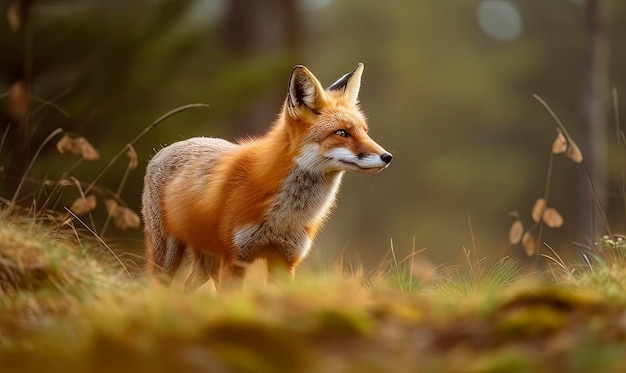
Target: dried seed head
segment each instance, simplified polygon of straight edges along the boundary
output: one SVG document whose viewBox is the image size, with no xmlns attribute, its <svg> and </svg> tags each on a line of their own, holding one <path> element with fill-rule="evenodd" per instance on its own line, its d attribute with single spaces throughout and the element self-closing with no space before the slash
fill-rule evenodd
<svg viewBox="0 0 626 373">
<path fill-rule="evenodd" d="M 558 154 L 563 153 L 567 150 L 568 146 L 567 141 L 561 130 L 557 127 L 557 136 L 554 141 L 552 145 L 552 153 L 554 154 Z"/>
<path fill-rule="evenodd" d="M 26 86 L 23 81 L 17 81 L 9 87 L 8 95 L 6 103 L 6 107 L 9 114 L 16 119 L 20 121 L 24 121 L 28 113 L 30 97 Z"/>
<path fill-rule="evenodd" d="M 118 207 L 118 203 L 113 199 L 107 199 L 105 202 L 105 206 L 109 216 L 114 216 L 116 212 Z"/>
<path fill-rule="evenodd" d="M 76 146 L 79 150 L 79 154 L 86 160 L 96 160 L 100 157 L 98 152 L 84 137 L 80 137 L 75 139 Z"/>
<path fill-rule="evenodd" d="M 116 226 L 121 229 L 134 228 L 139 228 L 141 221 L 139 215 L 135 212 L 129 208 L 125 207 L 121 207 L 117 209 L 119 211 L 121 210 L 115 220 Z"/>
<path fill-rule="evenodd" d="M 138 228 L 140 225 L 140 219 L 139 215 L 132 210 L 126 207 L 119 205 L 114 199 L 109 199 L 105 202 L 108 213 L 114 219 L 114 223 L 117 227 L 121 229 L 134 228 Z"/>
<path fill-rule="evenodd" d="M 94 195 L 89 195 L 85 197 L 80 197 L 75 200 L 70 208 L 76 215 L 82 215 L 87 213 L 91 211 L 95 208 L 97 204 L 96 199 Z"/>
<path fill-rule="evenodd" d="M 557 228 L 561 227 L 564 221 L 560 213 L 554 208 L 546 208 L 543 214 L 542 219 L 543 221 L 548 227 L 553 228 Z"/>
<path fill-rule="evenodd" d="M 538 198 L 540 199 L 537 199 L 532 209 L 531 214 L 533 221 L 537 223 L 542 220 L 543 213 L 546 207 L 546 203 L 544 199 L 542 198 Z"/>
<path fill-rule="evenodd" d="M 570 141 L 569 146 L 566 152 L 566 155 L 568 158 L 576 163 L 581 163 L 583 160 L 583 155 L 582 153 L 576 144 L 572 141 Z"/>
<path fill-rule="evenodd" d="M 66 133 L 56 144 L 58 152 L 62 154 L 68 152 L 81 156 L 84 160 L 96 160 L 100 158 L 98 151 L 83 137 L 73 138 Z"/>
<path fill-rule="evenodd" d="M 515 245 L 519 243 L 521 241 L 524 230 L 522 222 L 519 220 L 515 220 L 511 226 L 509 232 L 509 240 L 510 244 Z"/>
<path fill-rule="evenodd" d="M 534 237 L 530 232 L 525 232 L 522 238 L 522 245 L 524 249 L 527 256 L 531 256 L 535 254 L 536 252 L 537 246 L 536 241 Z"/>
<path fill-rule="evenodd" d="M 138 158 L 136 153 L 133 147 L 129 144 L 128 147 L 126 154 L 128 156 L 129 160 L 128 169 L 132 170 L 136 169 L 138 165 Z"/>
<path fill-rule="evenodd" d="M 73 154 L 74 144 L 73 140 L 69 135 L 65 134 L 64 135 L 59 141 L 58 141 L 56 145 L 58 152 L 62 154 L 66 152 L 72 152 Z"/>
<path fill-rule="evenodd" d="M 437 270 L 433 263 L 425 258 L 419 257 L 412 257 L 411 266 L 411 271 L 414 276 L 418 279 L 424 282 L 430 281 L 434 279 L 437 273 Z"/>
<path fill-rule="evenodd" d="M 12 32 L 16 32 L 21 29 L 22 23 L 20 12 L 20 1 L 13 1 L 9 6 L 7 10 L 7 20 L 10 28 Z"/>
</svg>

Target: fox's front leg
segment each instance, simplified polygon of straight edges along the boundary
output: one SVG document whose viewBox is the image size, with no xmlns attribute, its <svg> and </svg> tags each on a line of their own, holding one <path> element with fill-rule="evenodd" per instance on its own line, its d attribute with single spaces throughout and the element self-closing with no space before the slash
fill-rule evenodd
<svg viewBox="0 0 626 373">
<path fill-rule="evenodd" d="M 192 268 L 183 284 L 183 288 L 188 292 L 192 292 L 205 283 L 210 279 L 213 279 L 217 290 L 218 286 L 218 281 L 220 265 L 220 259 L 210 254 L 209 254 L 196 251 L 193 253 Z"/>
<path fill-rule="evenodd" d="M 265 256 L 267 263 L 268 278 L 269 282 L 277 283 L 278 282 L 289 281 L 293 282 L 295 275 L 295 268 L 300 258 L 295 258 L 287 257 L 278 251 L 274 250 L 268 251 Z"/>
<path fill-rule="evenodd" d="M 234 259 L 236 260 L 227 261 L 222 267 L 215 281 L 218 292 L 235 290 L 239 290 L 243 288 L 243 283 L 248 267 L 252 264 L 252 260 L 244 260 Z"/>
</svg>

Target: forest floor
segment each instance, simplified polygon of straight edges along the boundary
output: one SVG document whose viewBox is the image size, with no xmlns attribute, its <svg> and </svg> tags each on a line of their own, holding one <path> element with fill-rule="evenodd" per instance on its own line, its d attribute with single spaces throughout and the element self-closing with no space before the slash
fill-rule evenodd
<svg viewBox="0 0 626 373">
<path fill-rule="evenodd" d="M 626 270 L 617 264 L 599 265 L 585 271 L 559 263 L 556 270 L 526 275 L 514 261 L 502 261 L 488 269 L 479 260 L 455 271 L 438 270 L 425 277 L 430 270 L 395 261 L 370 279 L 355 272 L 298 273 L 295 283 L 257 285 L 249 280 L 244 290 L 217 295 L 209 288 L 186 294 L 177 287 L 167 288 L 139 275 L 129 276 L 114 261 L 94 258 L 94 246 L 64 232 L 54 231 L 35 222 L 0 221 L 0 372 L 8 372 L 324 372 L 547 372 L 626 371 Z"/>
</svg>

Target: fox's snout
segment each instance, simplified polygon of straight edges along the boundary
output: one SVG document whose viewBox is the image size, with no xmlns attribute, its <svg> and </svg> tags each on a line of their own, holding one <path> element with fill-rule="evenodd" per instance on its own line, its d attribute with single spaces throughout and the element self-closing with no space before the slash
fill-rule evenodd
<svg viewBox="0 0 626 373">
<path fill-rule="evenodd" d="M 390 153 L 386 152 L 381 155 L 380 156 L 381 160 L 387 164 L 388 165 L 391 161 L 393 159 L 393 155 Z"/>
</svg>

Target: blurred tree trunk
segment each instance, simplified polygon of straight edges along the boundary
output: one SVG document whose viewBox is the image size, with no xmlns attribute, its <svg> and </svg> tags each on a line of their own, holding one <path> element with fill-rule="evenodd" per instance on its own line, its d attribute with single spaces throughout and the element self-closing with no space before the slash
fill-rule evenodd
<svg viewBox="0 0 626 373">
<path fill-rule="evenodd" d="M 290 68 L 297 63 L 302 63 L 298 59 L 303 24 L 296 0 L 269 0 L 265 1 L 251 0 L 230 0 L 223 20 L 221 36 L 224 42 L 226 50 L 230 51 L 237 60 L 266 56 L 272 53 L 285 57 L 278 59 L 280 65 L 275 69 L 277 82 L 271 86 L 280 88 L 271 88 L 265 93 L 254 100 L 250 106 L 251 110 L 241 112 L 238 118 L 234 118 L 231 124 L 237 133 L 246 134 L 264 132 L 268 126 L 268 118 L 273 119 L 282 104 L 281 100 L 286 94 L 286 89 Z"/>
<path fill-rule="evenodd" d="M 580 106 L 582 128 L 580 145 L 585 157 L 585 163 L 596 189 L 599 203 L 606 209 L 606 186 L 607 182 L 606 169 L 607 164 L 606 151 L 607 118 L 609 85 L 609 0 L 586 0 L 587 31 L 588 39 L 585 53 L 586 65 Z M 578 229 L 581 236 L 593 240 L 606 229 L 603 221 L 597 211 L 598 205 L 593 200 L 586 175 L 582 171 L 579 176 L 578 191 Z"/>
<path fill-rule="evenodd" d="M 27 30 L 32 0 L 14 0 L 8 5 L 6 17 L 12 37 L 23 45 L 24 52 L 17 61 L 18 65 L 14 66 L 6 78 L 10 85 L 5 102 L 6 115 L 0 115 L 2 133 L 1 137 L 8 129 L 6 142 L 2 144 L 8 151 L 10 161 L 6 170 L 8 177 L 4 183 L 5 189 L 0 191 L 6 197 L 13 196 L 26 170 L 31 157 L 31 151 L 32 129 L 29 120 L 30 93 L 32 80 L 31 61 L 31 54 L 32 40 Z M 21 54 L 15 51 L 16 56 Z"/>
</svg>

